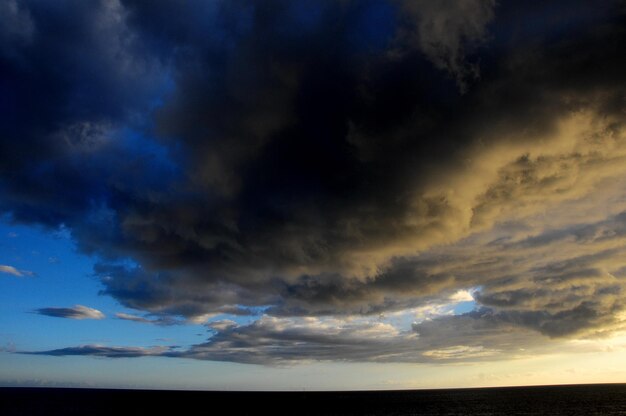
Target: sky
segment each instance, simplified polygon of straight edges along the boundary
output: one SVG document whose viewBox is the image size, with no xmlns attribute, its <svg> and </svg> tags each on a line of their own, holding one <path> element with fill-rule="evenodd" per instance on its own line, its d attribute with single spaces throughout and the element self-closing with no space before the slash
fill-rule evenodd
<svg viewBox="0 0 626 416">
<path fill-rule="evenodd" d="M 49 386 L 221 390 L 329 390 L 431 388 L 626 381 L 626 4 L 623 0 L 530 2 L 511 0 L 200 0 L 147 2 L 131 0 L 0 0 L 0 386 Z"/>
</svg>

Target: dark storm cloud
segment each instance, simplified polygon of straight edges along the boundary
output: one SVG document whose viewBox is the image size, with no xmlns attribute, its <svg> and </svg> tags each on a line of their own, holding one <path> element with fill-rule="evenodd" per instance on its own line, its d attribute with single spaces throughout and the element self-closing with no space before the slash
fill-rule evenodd
<svg viewBox="0 0 626 416">
<path fill-rule="evenodd" d="M 73 307 L 66 308 L 62 307 L 49 307 L 36 309 L 34 313 L 54 317 L 74 319 L 104 319 L 105 315 L 100 311 L 96 309 L 80 305 L 76 305 Z"/>
<path fill-rule="evenodd" d="M 81 250 L 101 258 L 95 270 L 107 293 L 126 306 L 162 317 L 173 316 L 195 319 L 220 314 L 239 314 L 256 307 L 275 317 L 369 315 L 418 307 L 463 289 L 478 288 L 476 299 L 494 314 L 477 317 L 555 337 L 615 330 L 623 307 L 621 274 L 623 190 L 619 182 L 626 174 L 625 106 L 624 9 L 622 2 L 553 2 L 546 4 L 482 1 L 434 3 L 418 1 L 214 1 L 162 2 L 110 1 L 48 3 L 4 1 L 1 5 L 0 208 L 16 221 L 68 228 Z M 441 356 L 459 354 L 466 350 L 438 346 Z M 480 345 L 461 345 L 480 355 Z"/>
<path fill-rule="evenodd" d="M 142 53 L 142 49 L 124 23 L 123 10 L 115 1 L 97 1 L 87 2 L 71 1 L 47 2 L 3 0 L 0 14 L 5 22 L 0 40 L 0 109 L 0 190 L 2 194 L 0 209 L 11 214 L 16 221 L 41 223 L 54 228 L 62 223 L 78 228 L 94 208 L 106 203 L 115 193 L 115 180 L 134 174 L 130 166 L 141 167 L 142 158 L 150 158 L 147 154 L 121 162 L 120 155 L 128 145 L 118 143 L 112 130 L 138 123 L 137 114 L 149 110 L 149 101 L 157 97 L 154 85 L 162 78 L 159 66 L 153 58 Z"/>
<path fill-rule="evenodd" d="M 316 300 L 335 298 L 337 304 L 350 305 L 349 298 L 405 291 L 407 285 L 430 286 L 422 276 L 392 279 L 379 269 L 391 256 L 408 254 L 436 243 L 453 241 L 466 232 L 458 218 L 467 207 L 455 205 L 444 193 L 434 192 L 441 177 L 458 171 L 479 138 L 488 147 L 518 131 L 526 131 L 518 140 L 530 141 L 554 131 L 556 120 L 582 108 L 613 115 L 620 108 L 615 83 L 621 77 L 613 67 L 597 67 L 594 62 L 615 61 L 621 52 L 614 46 L 623 34 L 614 26 L 600 30 L 596 21 L 577 23 L 569 35 L 510 50 L 500 47 L 485 52 L 487 60 L 480 80 L 462 97 L 450 77 L 436 69 L 419 50 L 392 58 L 355 47 L 352 25 L 377 2 L 351 3 L 342 8 L 322 2 L 307 31 L 290 31 L 294 10 L 281 2 L 268 2 L 254 8 L 226 6 L 204 11 L 224 25 L 233 18 L 238 22 L 201 37 L 187 9 L 180 11 L 180 20 L 191 24 L 159 24 L 168 10 L 146 11 L 140 5 L 128 4 L 129 21 L 157 44 L 183 43 L 176 66 L 176 93 L 157 113 L 157 132 L 167 141 L 177 137 L 190 151 L 186 166 L 195 195 L 159 204 L 136 202 L 126 211 L 121 227 L 130 251 L 145 268 L 108 274 L 106 293 L 115 293 L 130 304 L 159 307 L 166 297 L 187 312 L 223 301 L 258 304 L 288 302 L 293 298 Z M 474 222 L 490 224 L 491 209 L 509 201 L 492 200 L 487 193 L 475 208 Z M 147 292 L 134 292 L 124 285 L 136 286 L 129 274 L 137 275 Z M 363 279 L 386 290 L 361 290 Z M 388 48 L 395 48 L 404 39 L 391 36 Z M 607 96 L 600 108 L 595 95 Z M 583 44 L 586 55 L 573 54 Z M 462 41 L 442 40 L 451 44 L 462 45 Z M 226 288 L 220 296 L 216 286 Z M 195 290 L 205 285 L 205 294 Z"/>
</svg>

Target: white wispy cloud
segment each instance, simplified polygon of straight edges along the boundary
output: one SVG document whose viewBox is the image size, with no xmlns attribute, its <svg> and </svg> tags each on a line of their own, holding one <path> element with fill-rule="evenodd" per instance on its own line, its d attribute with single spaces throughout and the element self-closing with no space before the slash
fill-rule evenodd
<svg viewBox="0 0 626 416">
<path fill-rule="evenodd" d="M 30 271 L 16 269 L 15 267 L 7 265 L 0 265 L 0 273 L 3 273 L 12 275 L 18 277 L 30 277 L 34 276 L 34 273 Z"/>
</svg>

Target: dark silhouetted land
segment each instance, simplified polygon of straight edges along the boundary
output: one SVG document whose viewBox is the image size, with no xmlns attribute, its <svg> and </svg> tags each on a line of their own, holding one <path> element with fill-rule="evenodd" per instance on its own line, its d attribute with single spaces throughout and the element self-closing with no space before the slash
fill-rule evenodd
<svg viewBox="0 0 626 416">
<path fill-rule="evenodd" d="M 0 415 L 114 415 L 125 414 L 140 415 L 163 414 L 181 415 L 192 414 L 258 415 L 267 413 L 273 415 L 501 415 L 626 415 L 626 384 L 597 384 L 585 385 L 425 390 L 337 392 L 217 392 L 41 388 L 0 388 Z"/>
</svg>

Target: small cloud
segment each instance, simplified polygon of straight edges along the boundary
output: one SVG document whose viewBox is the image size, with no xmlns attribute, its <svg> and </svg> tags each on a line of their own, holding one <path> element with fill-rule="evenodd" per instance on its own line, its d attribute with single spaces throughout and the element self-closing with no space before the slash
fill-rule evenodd
<svg viewBox="0 0 626 416">
<path fill-rule="evenodd" d="M 23 276 L 21 272 L 15 268 L 11 266 L 5 265 L 0 265 L 0 272 L 1 272 L 13 275 L 18 277 L 22 277 Z"/>
<path fill-rule="evenodd" d="M 157 325 L 162 326 L 168 326 L 180 324 L 181 322 L 173 318 L 168 317 L 164 317 L 155 319 L 150 319 L 140 316 L 124 313 L 116 313 L 115 317 L 122 320 L 126 320 L 140 323 Z"/>
<path fill-rule="evenodd" d="M 59 259 L 57 257 L 53 256 L 52 256 L 48 258 L 48 263 L 52 264 L 56 264 L 60 263 Z"/>
<path fill-rule="evenodd" d="M 4 346 L 0 346 L 0 352 L 15 352 L 17 351 L 15 343 L 11 342 L 7 342 Z"/>
<path fill-rule="evenodd" d="M 189 317 L 189 321 L 195 324 L 203 324 L 209 319 L 215 316 L 217 314 L 213 313 L 209 313 L 207 314 L 203 314 L 195 316 Z"/>
<path fill-rule="evenodd" d="M 20 235 L 14 232 L 9 232 L 8 234 L 7 232 L 7 237 L 12 238 L 16 238 Z"/>
<path fill-rule="evenodd" d="M 471 291 L 467 290 L 459 290 L 449 297 L 450 302 L 457 302 L 455 303 L 474 301 L 474 298 Z"/>
<path fill-rule="evenodd" d="M 206 324 L 207 327 L 215 331 L 222 332 L 232 328 L 234 328 L 238 326 L 238 324 L 234 321 L 226 319 L 227 320 L 221 320 L 210 322 Z"/>
<path fill-rule="evenodd" d="M 73 319 L 95 319 L 99 320 L 105 318 L 105 315 L 100 311 L 96 309 L 80 305 L 75 305 L 74 307 L 68 308 L 62 308 L 52 307 L 36 309 L 35 313 L 48 316 L 55 317 Z"/>
<path fill-rule="evenodd" d="M 63 224 L 52 234 L 55 238 L 68 240 L 71 239 L 71 233 L 68 227 Z"/>
<path fill-rule="evenodd" d="M 485 357 L 494 355 L 502 351 L 495 349 L 488 349 L 481 346 L 472 346 L 458 345 L 439 349 L 422 352 L 424 356 L 438 360 L 463 359 Z"/>
<path fill-rule="evenodd" d="M 151 321 L 145 318 L 138 316 L 130 314 L 122 313 L 116 313 L 115 315 L 118 319 L 131 321 L 135 322 L 146 323 L 152 323 Z"/>
<path fill-rule="evenodd" d="M 147 356 L 153 356 L 164 355 L 171 349 L 167 347 L 153 347 L 149 348 L 137 347 L 110 347 L 99 345 L 84 345 L 82 346 L 65 348 L 53 350 L 37 352 L 19 352 L 23 354 L 61 356 L 92 356 L 114 358 L 127 358 Z"/>
<path fill-rule="evenodd" d="M 34 273 L 30 271 L 23 270 L 19 270 L 12 266 L 6 265 L 0 265 L 0 273 L 4 273 L 12 275 L 18 277 L 30 277 L 34 276 Z"/>
</svg>

